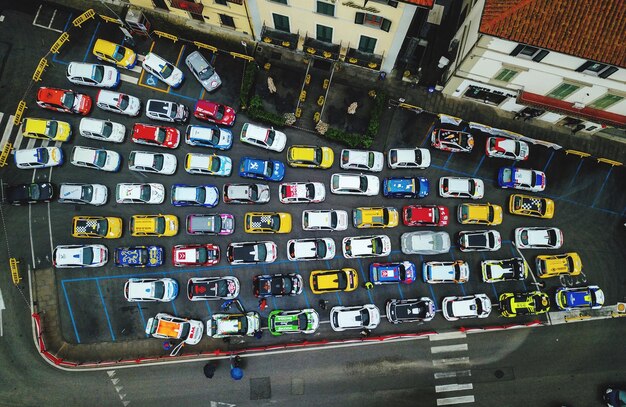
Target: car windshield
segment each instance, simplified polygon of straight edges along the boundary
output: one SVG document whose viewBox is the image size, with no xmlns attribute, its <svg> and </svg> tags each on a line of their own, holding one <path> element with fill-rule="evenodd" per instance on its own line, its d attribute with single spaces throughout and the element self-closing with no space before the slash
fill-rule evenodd
<svg viewBox="0 0 626 407">
<path fill-rule="evenodd" d="M 151 188 L 149 185 L 145 184 L 140 186 L 140 200 L 144 202 L 148 202 L 150 200 L 151 194 Z"/>
<path fill-rule="evenodd" d="M 383 246 L 382 241 L 380 238 L 375 238 L 371 240 L 372 246 L 372 253 L 378 254 L 382 254 L 383 250 Z"/>
<path fill-rule="evenodd" d="M 165 291 L 165 284 L 161 281 L 156 281 L 152 284 L 154 284 L 154 298 L 163 298 Z"/>
<path fill-rule="evenodd" d="M 52 138 L 56 135 L 58 127 L 57 121 L 53 121 L 51 120 L 46 122 L 46 129 L 45 133 L 48 137 Z"/>
<path fill-rule="evenodd" d="M 225 112 L 225 108 L 224 105 L 218 105 L 216 110 L 215 117 L 218 120 L 222 120 L 224 116 Z"/>
<path fill-rule="evenodd" d="M 125 110 L 128 108 L 130 101 L 129 96 L 124 94 L 121 94 L 119 97 L 118 101 L 118 105 L 121 110 Z"/>
<path fill-rule="evenodd" d="M 165 219 L 162 217 L 157 217 L 155 221 L 156 227 L 156 232 L 159 234 L 163 234 L 165 231 Z"/>
<path fill-rule="evenodd" d="M 38 185 L 36 184 L 30 184 L 29 189 L 29 194 L 32 199 L 39 199 L 40 195 L 40 189 Z"/>
<path fill-rule="evenodd" d="M 314 154 L 313 163 L 317 165 L 318 165 L 322 162 L 323 154 L 322 149 L 318 147 L 314 149 Z"/>
<path fill-rule="evenodd" d="M 248 331 L 247 322 L 248 324 L 247 317 L 242 315 L 238 320 L 240 324 L 240 328 L 238 331 L 238 333 L 244 334 L 245 333 Z"/>
<path fill-rule="evenodd" d="M 104 66 L 100 65 L 95 65 L 93 68 L 92 77 L 97 83 L 101 83 L 104 77 Z"/>
<path fill-rule="evenodd" d="M 439 223 L 440 218 L 440 214 L 438 208 L 433 208 L 432 212 L 433 218 L 433 222 L 435 223 Z"/>
<path fill-rule="evenodd" d="M 390 163 L 394 164 L 397 163 L 398 160 L 397 155 L 397 150 L 392 150 L 390 153 Z"/>
<path fill-rule="evenodd" d="M 298 329 L 303 330 L 305 330 L 307 327 L 308 323 L 308 319 L 306 315 L 307 314 L 302 313 L 298 315 L 297 320 L 298 325 Z"/>
<path fill-rule="evenodd" d="M 83 186 L 81 189 L 81 196 L 82 200 L 87 201 L 91 201 L 93 196 L 93 187 L 90 185 L 86 185 L 88 186 Z"/>
<path fill-rule="evenodd" d="M 214 73 L 214 69 L 210 66 L 207 66 L 199 72 L 198 71 L 198 76 L 200 79 L 201 80 L 206 80 L 210 78 Z"/>
<path fill-rule="evenodd" d="M 368 184 L 367 181 L 367 177 L 363 176 L 360 178 L 359 188 L 361 192 L 365 192 L 367 189 Z"/>
<path fill-rule="evenodd" d="M 115 49 L 111 56 L 112 56 L 113 59 L 117 61 L 121 61 L 122 60 L 124 56 L 123 47 L 121 47 L 118 45 L 116 45 Z"/>
<path fill-rule="evenodd" d="M 306 197 L 312 199 L 314 198 L 315 194 L 315 188 L 313 184 L 312 183 L 308 183 L 305 187 L 306 193 Z"/>
<path fill-rule="evenodd" d="M 336 190 L 339 189 L 340 183 L 340 178 L 338 175 L 334 175 L 332 178 L 332 188 Z"/>
<path fill-rule="evenodd" d="M 258 188 L 256 184 L 254 184 L 249 186 L 249 196 L 251 200 L 256 201 L 258 198 Z"/>
<path fill-rule="evenodd" d="M 326 256 L 327 250 L 326 244 L 323 240 L 320 240 L 316 241 L 316 252 L 318 257 L 321 258 L 325 257 Z"/>
<path fill-rule="evenodd" d="M 367 309 L 362 309 L 360 312 L 361 321 L 361 325 L 364 326 L 368 326 L 370 323 L 370 318 L 369 313 Z"/>
<path fill-rule="evenodd" d="M 103 122 L 102 135 L 106 138 L 107 138 L 111 136 L 113 127 L 111 122 L 105 122 L 104 124 Z"/>
<path fill-rule="evenodd" d="M 476 309 L 476 313 L 477 315 L 481 315 L 483 312 L 482 306 L 482 302 L 476 299 L 472 305 L 475 305 L 475 307 L 471 307 Z"/>
<path fill-rule="evenodd" d="M 219 157 L 215 156 L 213 156 L 210 161 L 210 166 L 209 170 L 214 173 L 219 171 L 221 164 L 221 160 Z"/>
<path fill-rule="evenodd" d="M 475 193 L 475 184 L 471 179 L 469 180 L 468 181 L 468 190 L 471 195 L 474 195 Z"/>
<path fill-rule="evenodd" d="M 490 222 L 494 221 L 495 215 L 494 211 L 494 207 L 490 206 L 489 205 L 488 212 L 488 219 Z"/>
<path fill-rule="evenodd" d="M 165 78 L 167 78 L 172 75 L 174 69 L 172 65 L 166 62 L 163 66 L 160 72 L 162 77 Z"/>
<path fill-rule="evenodd" d="M 348 280 L 345 273 L 343 272 L 339 272 L 336 276 L 337 278 L 337 282 L 336 280 L 337 286 L 337 288 L 341 290 L 345 290 L 346 289 L 348 284 Z"/>
<path fill-rule="evenodd" d="M 267 132 L 266 141 L 265 139 L 266 144 L 271 146 L 273 144 L 275 137 L 276 134 L 274 130 L 273 129 L 269 129 Z"/>
<path fill-rule="evenodd" d="M 433 245 L 433 249 L 436 250 L 443 250 L 444 242 L 444 241 L 441 235 L 437 234 L 436 234 L 432 236 L 433 240 L 432 239 Z"/>
<path fill-rule="evenodd" d="M 65 92 L 62 98 L 62 105 L 68 109 L 73 107 L 75 99 L 75 94 L 72 92 L 68 91 L 66 92 Z"/>
<path fill-rule="evenodd" d="M 82 251 L 83 263 L 84 264 L 92 264 L 93 262 L 93 251 L 91 247 L 84 247 Z"/>
<path fill-rule="evenodd" d="M 220 139 L 220 133 L 218 129 L 211 129 L 211 137 L 210 141 L 213 145 L 217 145 L 219 143 Z"/>
<path fill-rule="evenodd" d="M 523 230 L 520 235 L 520 239 L 523 244 L 526 245 L 529 243 L 528 238 L 528 232 L 527 230 Z"/>
<path fill-rule="evenodd" d="M 180 338 L 186 339 L 188 336 L 190 331 L 191 325 L 189 322 L 184 322 L 180 324 L 180 334 L 179 332 Z"/>
<path fill-rule="evenodd" d="M 575 268 L 574 261 L 573 257 L 569 256 L 567 256 L 566 262 L 567 260 L 568 269 L 570 272 L 574 270 Z"/>
<path fill-rule="evenodd" d="M 106 164 L 107 154 L 104 150 L 99 150 L 95 152 L 94 163 L 97 167 L 102 168 Z"/>
<path fill-rule="evenodd" d="M 272 230 L 278 231 L 280 228 L 280 219 L 279 215 L 273 215 L 271 216 L 271 220 L 270 222 Z"/>
<path fill-rule="evenodd" d="M 338 219 L 337 213 L 333 211 L 333 212 L 330 213 L 330 219 L 332 229 L 337 227 Z"/>
<path fill-rule="evenodd" d="M 265 162 L 265 167 L 263 173 L 263 174 L 266 178 L 270 178 L 272 175 L 272 169 L 273 167 L 271 163 L 269 162 Z"/>
<path fill-rule="evenodd" d="M 196 202 L 200 204 L 202 204 L 205 202 L 206 196 L 206 189 L 202 187 L 200 187 L 196 189 Z"/>
<path fill-rule="evenodd" d="M 208 252 L 206 248 L 202 247 L 201 247 L 197 249 L 196 254 L 196 261 L 199 263 L 205 263 L 207 260 L 208 256 Z"/>
<path fill-rule="evenodd" d="M 368 167 L 371 168 L 374 166 L 375 156 L 373 152 L 369 152 L 368 155 L 368 159 L 367 164 L 368 162 Z"/>
<path fill-rule="evenodd" d="M 167 133 L 165 129 L 160 127 L 156 129 L 155 136 L 155 141 L 159 144 L 163 144 L 165 141 Z"/>
<path fill-rule="evenodd" d="M 108 228 L 108 222 L 106 219 L 102 219 L 97 221 L 96 229 L 96 233 L 101 236 L 105 236 L 107 234 Z"/>
<path fill-rule="evenodd" d="M 389 223 L 389 210 L 386 208 L 383 209 L 383 213 L 382 220 L 384 225 L 388 225 Z"/>
<path fill-rule="evenodd" d="M 404 265 L 400 264 L 398 268 L 399 270 L 399 274 L 400 280 L 405 280 L 406 278 L 406 270 L 404 266 Z"/>
<path fill-rule="evenodd" d="M 267 250 L 264 244 L 258 244 L 256 245 L 256 249 L 258 256 L 258 260 L 261 261 L 265 261 L 265 260 L 267 257 Z"/>
<path fill-rule="evenodd" d="M 164 161 L 164 156 L 161 154 L 155 154 L 153 157 L 153 168 L 158 171 L 162 170 L 163 169 Z"/>
</svg>

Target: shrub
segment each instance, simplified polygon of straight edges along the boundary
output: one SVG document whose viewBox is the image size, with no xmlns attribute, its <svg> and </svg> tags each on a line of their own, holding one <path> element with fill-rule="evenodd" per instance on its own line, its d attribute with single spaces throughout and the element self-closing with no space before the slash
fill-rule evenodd
<svg viewBox="0 0 626 407">
<path fill-rule="evenodd" d="M 247 113 L 249 117 L 254 119 L 271 125 L 282 126 L 286 126 L 286 120 L 284 116 L 270 112 L 266 111 L 263 107 L 261 98 L 257 94 L 251 98 Z"/>
<path fill-rule="evenodd" d="M 370 115 L 370 119 L 366 133 L 366 136 L 370 138 L 370 145 L 373 140 L 378 134 L 380 122 L 380 118 L 382 114 L 385 110 L 387 98 L 388 97 L 386 93 L 381 91 L 379 94 L 377 94 L 374 100 L 374 106 Z"/>
<path fill-rule="evenodd" d="M 240 95 L 240 110 L 246 110 L 248 107 L 250 99 L 250 94 L 256 80 L 256 74 L 259 69 L 255 61 L 251 63 L 247 63 L 242 80 Z"/>
<path fill-rule="evenodd" d="M 370 147 L 373 141 L 370 137 L 366 136 L 356 133 L 348 133 L 338 129 L 333 128 L 329 128 L 324 135 L 326 138 L 345 144 L 350 147 Z"/>
</svg>

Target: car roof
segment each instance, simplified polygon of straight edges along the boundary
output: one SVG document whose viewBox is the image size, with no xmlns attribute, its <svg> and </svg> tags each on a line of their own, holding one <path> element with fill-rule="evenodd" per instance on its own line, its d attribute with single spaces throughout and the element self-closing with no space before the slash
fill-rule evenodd
<svg viewBox="0 0 626 407">
<path fill-rule="evenodd" d="M 145 282 L 143 281 L 139 282 L 130 280 L 128 287 L 129 288 L 128 293 L 129 298 L 155 298 L 155 281 L 149 282 Z"/>
</svg>

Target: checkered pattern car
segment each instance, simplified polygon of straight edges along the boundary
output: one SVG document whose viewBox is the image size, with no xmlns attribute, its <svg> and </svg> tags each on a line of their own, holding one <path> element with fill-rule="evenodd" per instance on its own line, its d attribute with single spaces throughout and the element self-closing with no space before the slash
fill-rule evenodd
<svg viewBox="0 0 626 407">
<path fill-rule="evenodd" d="M 250 233 L 287 233 L 291 232 L 292 226 L 292 221 L 291 214 L 280 212 L 247 212 L 244 219 L 245 232 Z"/>
</svg>

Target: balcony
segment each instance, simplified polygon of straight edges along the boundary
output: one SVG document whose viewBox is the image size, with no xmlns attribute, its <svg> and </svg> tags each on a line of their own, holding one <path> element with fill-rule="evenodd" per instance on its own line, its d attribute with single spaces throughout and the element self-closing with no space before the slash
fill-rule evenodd
<svg viewBox="0 0 626 407">
<path fill-rule="evenodd" d="M 383 57 L 384 56 L 371 53 L 366 53 L 353 48 L 349 48 L 345 58 L 345 62 L 367 68 L 375 70 L 380 70 Z"/>
<path fill-rule="evenodd" d="M 304 50 L 305 54 L 312 55 L 335 61 L 339 58 L 340 45 L 338 45 L 321 41 L 308 37 L 306 37 L 304 41 L 303 52 Z"/>
<path fill-rule="evenodd" d="M 299 35 L 283 31 L 277 30 L 264 26 L 262 30 L 261 36 L 262 42 L 286 48 L 291 50 L 295 50 L 298 43 Z"/>
</svg>

